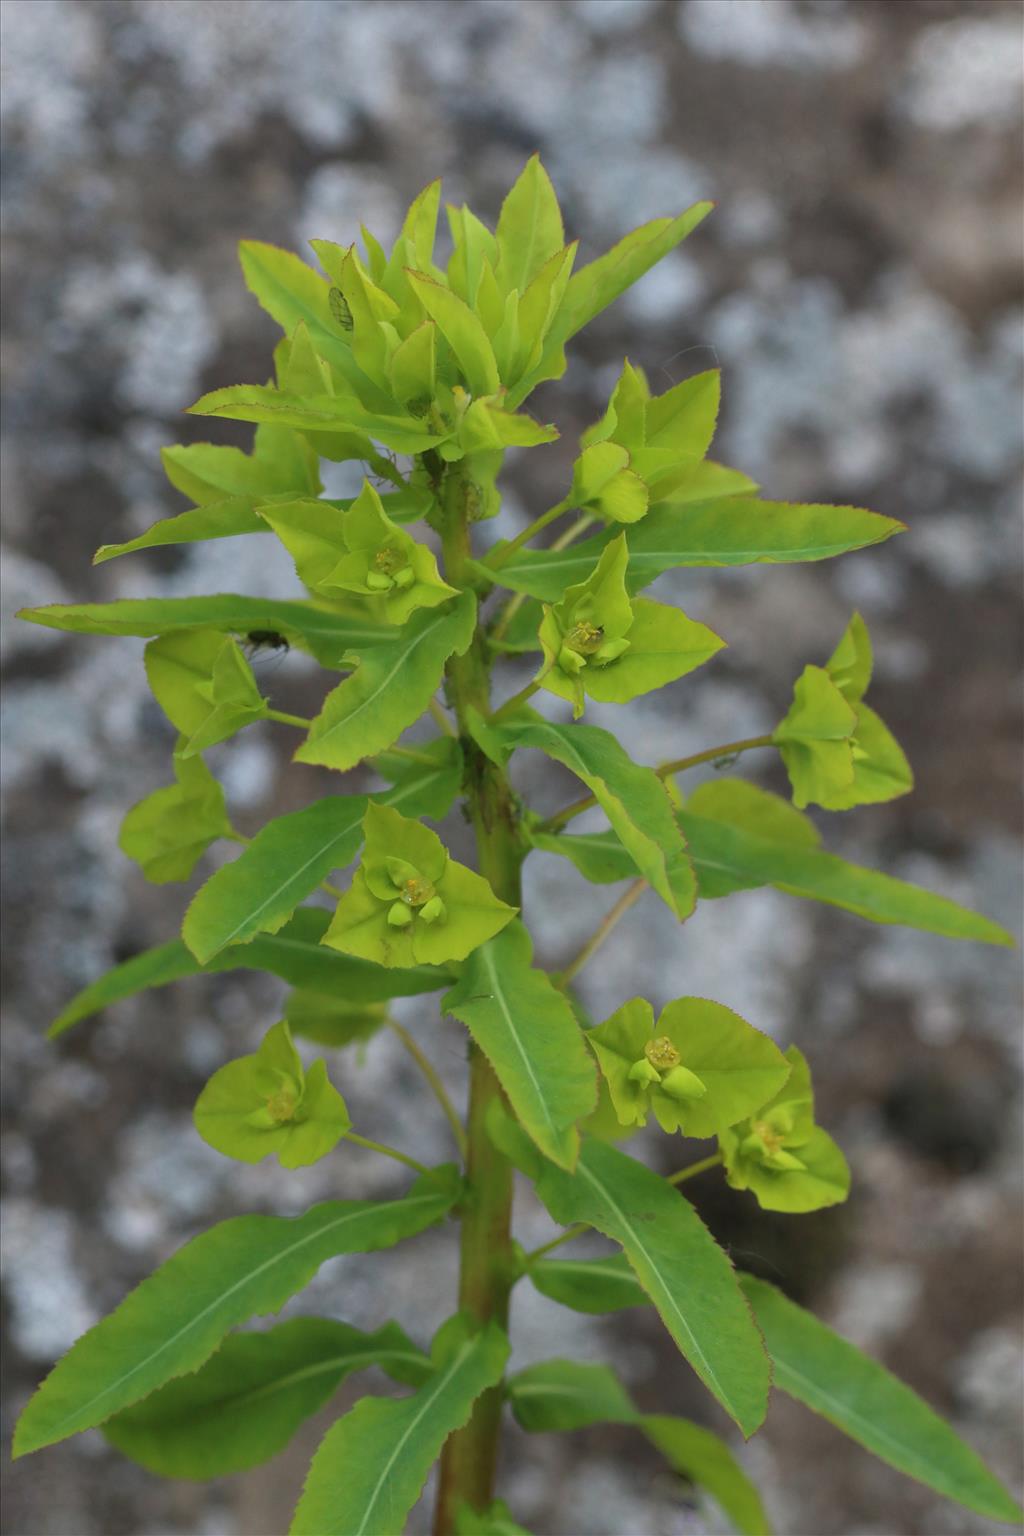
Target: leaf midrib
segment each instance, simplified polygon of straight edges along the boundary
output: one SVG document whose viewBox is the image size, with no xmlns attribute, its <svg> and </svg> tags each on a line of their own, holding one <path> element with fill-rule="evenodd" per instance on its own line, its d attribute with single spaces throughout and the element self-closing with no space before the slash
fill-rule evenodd
<svg viewBox="0 0 1024 1536">
<path fill-rule="evenodd" d="M 631 1237 L 632 1242 L 649 1265 L 672 1312 L 677 1318 L 716 1393 L 742 1426 L 742 1419 L 732 1403 L 731 1395 L 725 1391 L 680 1308 L 662 1276 L 660 1270 L 627 1216 L 611 1193 L 581 1159 L 577 1170 L 598 1192 L 609 1205 Z"/>
<path fill-rule="evenodd" d="M 476 1347 L 477 1340 L 470 1340 L 463 1344 L 446 1372 L 427 1390 L 421 1406 L 400 1437 L 383 1467 L 365 1508 L 362 1520 L 353 1536 L 365 1536 L 367 1525 L 388 1475 L 409 1439 L 437 1398 L 452 1379 L 466 1358 Z"/>
</svg>

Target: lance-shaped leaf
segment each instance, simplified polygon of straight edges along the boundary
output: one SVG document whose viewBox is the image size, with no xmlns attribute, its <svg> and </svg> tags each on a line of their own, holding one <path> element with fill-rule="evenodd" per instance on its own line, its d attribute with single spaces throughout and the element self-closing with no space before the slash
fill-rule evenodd
<svg viewBox="0 0 1024 1536">
<path fill-rule="evenodd" d="M 306 1071 L 295 1048 L 287 1022 L 279 1022 L 267 1032 L 257 1052 L 233 1060 L 213 1074 L 202 1091 L 193 1110 L 195 1127 L 206 1142 L 224 1155 L 251 1164 L 275 1152 L 283 1168 L 306 1167 L 329 1153 L 352 1126 L 345 1102 L 328 1079 L 325 1061 L 319 1059 Z"/>
<path fill-rule="evenodd" d="M 440 964 L 464 958 L 506 926 L 517 910 L 498 899 L 485 878 L 451 859 L 437 835 L 422 824 L 372 801 L 364 819 L 365 843 L 364 855 L 349 890 L 342 896 L 323 943 L 386 967 L 420 964 Z"/>
<path fill-rule="evenodd" d="M 558 327 L 568 338 L 581 329 L 691 233 L 713 209 L 713 202 L 697 202 L 679 216 L 655 219 L 632 231 L 602 256 L 580 270 L 570 282 L 565 308 L 567 312 Z"/>
<path fill-rule="evenodd" d="M 584 782 L 602 806 L 622 844 L 628 849 L 641 873 L 681 920 L 689 915 L 695 903 L 695 882 L 692 869 L 664 787 L 653 770 L 635 764 L 613 736 L 600 728 L 580 725 L 560 725 L 545 721 L 531 711 L 524 711 L 513 721 L 492 728 L 476 716 L 470 723 L 483 750 L 501 762 L 517 747 L 537 749 L 566 766 Z"/>
<path fill-rule="evenodd" d="M 155 884 L 188 879 L 202 853 L 217 839 L 235 835 L 226 811 L 223 790 L 199 756 L 185 758 L 176 755 L 173 760 L 176 783 L 157 790 L 131 808 L 122 822 L 118 842 L 122 852 L 139 864 L 146 879 Z"/>
<path fill-rule="evenodd" d="M 477 607 L 472 592 L 465 592 L 445 608 L 417 611 L 392 641 L 383 646 L 367 646 L 359 651 L 360 663 L 355 673 L 329 694 L 294 760 L 346 770 L 365 758 L 389 748 L 427 708 L 440 683 L 446 661 L 453 654 L 462 654 L 472 641 Z"/>
<path fill-rule="evenodd" d="M 91 635 L 164 636 L 200 628 L 245 637 L 252 631 L 278 632 L 290 643 L 310 652 L 325 667 L 338 669 L 349 650 L 370 645 L 384 645 L 397 636 L 393 629 L 378 625 L 361 613 L 347 612 L 342 604 L 323 606 L 314 603 L 280 601 L 227 594 L 187 598 L 124 600 L 109 603 L 74 605 L 53 605 L 21 611 L 18 616 L 34 623 L 60 630 Z"/>
<path fill-rule="evenodd" d="M 524 925 L 515 921 L 470 956 L 455 987 L 442 999 L 442 1007 L 466 1024 L 475 1041 L 488 1058 L 518 1118 L 543 1153 L 564 1168 L 574 1168 L 579 1146 L 576 1123 L 594 1111 L 597 1081 L 576 1018 L 564 995 L 553 986 L 546 973 L 532 967 L 532 944 Z"/>
<path fill-rule="evenodd" d="M 1014 938 L 1000 925 L 940 895 L 810 847 L 785 844 L 756 835 L 742 826 L 698 816 L 686 808 L 678 813 L 701 883 L 701 895 L 723 895 L 721 880 L 727 880 L 731 889 L 770 884 L 794 896 L 839 906 L 873 922 L 912 927 L 951 938 L 966 939 L 1012 947 Z"/>
<path fill-rule="evenodd" d="M 417 1386 L 433 1374 L 430 1360 L 393 1321 L 370 1333 L 327 1318 L 297 1318 L 264 1331 L 230 1335 L 200 1370 L 169 1382 L 138 1404 L 119 1413 L 103 1425 L 104 1436 L 123 1453 L 159 1476 L 203 1480 L 248 1470 L 269 1460 L 287 1445 L 300 1425 L 324 1404 L 348 1375 L 375 1365 L 400 1383 Z"/>
<path fill-rule="evenodd" d="M 195 507 L 171 517 L 158 520 L 143 534 L 128 541 L 100 546 L 93 557 L 93 564 L 97 565 L 120 556 L 153 548 L 267 532 L 267 526 L 255 511 L 253 500 L 242 497 L 235 497 Z"/>
<path fill-rule="evenodd" d="M 683 567 L 724 567 L 763 563 L 786 563 L 816 561 L 873 545 L 905 530 L 902 522 L 853 507 L 776 503 L 730 494 L 707 501 L 655 507 L 626 533 L 629 553 L 626 581 L 630 592 L 639 591 L 667 570 Z M 586 579 L 615 531 L 605 532 L 560 551 L 521 549 L 491 575 L 500 585 L 552 602 L 559 599 L 567 585 Z"/>
<path fill-rule="evenodd" d="M 505 198 L 500 213 L 496 233 L 499 256 L 496 274 L 507 293 L 514 288 L 523 295 L 534 278 L 549 259 L 561 251 L 564 245 L 562 218 L 555 191 L 538 155 L 533 155 Z"/>
<path fill-rule="evenodd" d="M 613 1253 L 598 1259 L 580 1260 L 549 1258 L 539 1259 L 529 1264 L 526 1273 L 534 1287 L 543 1295 L 575 1311 L 590 1314 L 601 1314 L 640 1305 L 650 1305 L 650 1299 L 637 1279 L 624 1253 Z"/>
<path fill-rule="evenodd" d="M 288 395 L 272 386 L 241 384 L 209 392 L 188 409 L 189 414 L 289 427 L 316 434 L 342 433 L 349 436 L 355 432 L 374 438 L 401 453 L 420 453 L 442 441 L 447 433 L 439 433 L 410 416 L 383 409 L 367 410 L 353 396 L 324 394 L 305 396 Z M 343 457 L 352 456 L 346 446 Z"/>
<path fill-rule="evenodd" d="M 474 1335 L 465 1319 L 457 1316 L 442 1327 L 432 1346 L 433 1374 L 411 1397 L 395 1400 L 364 1398 L 328 1431 L 312 1462 L 290 1529 L 290 1536 L 371 1536 L 400 1531 L 447 1436 L 467 1421 L 476 1398 L 500 1380 L 508 1353 L 507 1338 L 493 1322 Z"/>
<path fill-rule="evenodd" d="M 352 1003 L 367 1003 L 435 991 L 451 982 L 450 969 L 429 966 L 389 969 L 326 948 L 320 942 L 330 922 L 330 913 L 322 908 L 299 908 L 286 926 L 277 935 L 259 935 L 246 944 L 228 947 L 203 966 L 179 939 L 150 949 L 111 969 L 73 997 L 47 1031 L 51 1039 L 107 1006 L 140 993 L 192 975 L 239 969 L 266 970 L 293 985 Z"/>
<path fill-rule="evenodd" d="M 945 1496 L 992 1520 L 1017 1523 L 1023 1512 L 981 1460 L 921 1398 L 876 1361 L 867 1356 L 764 1281 L 745 1275 L 741 1284 L 754 1310 L 773 1363 L 775 1386 L 809 1407 L 885 1462 Z"/>
<path fill-rule="evenodd" d="M 726 1006 L 701 998 L 679 998 L 666 1006 L 655 1024 L 654 1011 L 647 999 L 635 998 L 621 1007 L 602 1024 L 585 1035 L 600 1064 L 620 1124 L 645 1124 L 650 1108 L 664 1132 L 680 1131 L 686 1136 L 706 1138 L 756 1112 L 781 1089 L 789 1076 L 789 1065 L 775 1044 Z"/>
<path fill-rule="evenodd" d="M 747 1437 L 757 1429 L 764 1418 L 769 1387 L 769 1364 L 758 1332 L 741 1293 L 729 1259 L 707 1231 L 692 1205 L 663 1179 L 619 1150 L 593 1139 L 584 1139 L 575 1173 L 570 1174 L 542 1159 L 519 1128 L 505 1116 L 494 1114 L 489 1122 L 493 1138 L 533 1181 L 539 1196 L 556 1222 L 566 1225 L 584 1221 L 618 1243 L 684 1357 Z"/>
<path fill-rule="evenodd" d="M 326 1259 L 345 1253 L 377 1251 L 440 1221 L 458 1196 L 459 1179 L 450 1166 L 418 1179 L 404 1198 L 388 1202 L 332 1201 L 317 1205 L 296 1219 L 250 1215 L 227 1220 L 186 1244 L 128 1296 L 115 1311 L 81 1337 L 50 1373 L 22 1412 L 15 1434 L 14 1455 L 18 1457 L 101 1423 L 169 1381 L 203 1365 L 229 1331 L 254 1316 L 276 1311 L 308 1282 Z"/>
<path fill-rule="evenodd" d="M 477 315 L 450 289 L 422 274 L 409 270 L 407 274 L 411 286 L 428 314 L 436 323 L 451 348 L 470 393 L 475 396 L 491 396 L 496 394 L 501 386 L 492 346 Z"/>
<path fill-rule="evenodd" d="M 664 1415 L 641 1414 L 612 1371 L 606 1366 L 557 1359 L 539 1363 L 511 1377 L 507 1389 L 513 1414 L 524 1429 L 534 1432 L 573 1430 L 602 1422 L 636 1426 L 663 1453 L 675 1472 L 709 1492 L 743 1536 L 769 1536 L 770 1530 L 760 1496 L 721 1437 L 685 1419 Z"/>
</svg>

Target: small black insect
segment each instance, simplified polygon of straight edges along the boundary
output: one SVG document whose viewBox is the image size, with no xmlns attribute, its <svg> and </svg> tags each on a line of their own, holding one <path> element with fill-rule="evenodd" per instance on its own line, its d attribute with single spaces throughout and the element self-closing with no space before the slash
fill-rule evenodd
<svg viewBox="0 0 1024 1536">
<path fill-rule="evenodd" d="M 254 651 L 262 649 L 268 649 L 288 651 L 290 647 L 287 639 L 281 633 L 271 630 L 255 629 L 248 632 L 245 638 Z"/>
<path fill-rule="evenodd" d="M 244 634 L 244 648 L 247 659 L 252 666 L 260 665 L 261 670 L 274 670 L 290 649 L 288 639 L 279 632 L 268 629 L 254 629 Z"/>
</svg>

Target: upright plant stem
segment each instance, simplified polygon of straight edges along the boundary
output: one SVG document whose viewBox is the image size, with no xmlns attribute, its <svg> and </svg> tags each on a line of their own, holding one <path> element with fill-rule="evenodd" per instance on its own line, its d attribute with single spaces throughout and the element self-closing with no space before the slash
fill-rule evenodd
<svg viewBox="0 0 1024 1536">
<path fill-rule="evenodd" d="M 501 1088 L 487 1060 L 475 1045 L 471 1045 L 467 1172 L 468 1192 L 463 1206 L 460 1251 L 459 1306 L 481 1322 L 492 1320 L 507 1328 L 509 1296 L 514 1270 L 510 1231 L 513 1184 L 511 1164 L 491 1143 L 485 1122 L 490 1105 L 501 1098 Z M 447 667 L 448 695 L 458 721 L 466 765 L 464 786 L 467 808 L 476 836 L 479 869 L 500 899 L 520 905 L 520 871 L 524 853 L 517 826 L 515 803 L 505 773 L 485 757 L 466 731 L 466 713 L 471 706 L 486 716 L 489 706 L 489 665 L 483 635 L 479 631 L 466 655 L 452 658 Z M 502 1389 L 496 1386 L 477 1399 L 469 1423 L 449 1437 L 442 1454 L 434 1536 L 452 1536 L 456 1509 L 464 1502 L 481 1511 L 492 1501 L 502 1406 Z M 468 585 L 471 550 L 464 491 L 457 469 L 448 469 L 443 489 L 444 521 L 442 532 L 446 577 L 454 586 Z"/>
</svg>

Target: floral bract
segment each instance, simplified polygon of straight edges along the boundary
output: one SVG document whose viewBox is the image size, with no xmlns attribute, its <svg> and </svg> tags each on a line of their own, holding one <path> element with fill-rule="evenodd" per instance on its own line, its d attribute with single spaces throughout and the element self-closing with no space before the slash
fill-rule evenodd
<svg viewBox="0 0 1024 1536">
<path fill-rule="evenodd" d="M 763 1105 L 786 1082 L 790 1068 L 774 1043 L 725 1006 L 699 998 L 682 998 L 668 1004 L 655 1024 L 653 1007 L 642 997 L 628 1002 L 600 1026 L 589 1031 L 587 1038 L 597 1057 L 620 1125 L 644 1125 L 651 1110 L 663 1130 L 698 1137 L 712 1136 Z"/>
<path fill-rule="evenodd" d="M 194 1110 L 195 1127 L 206 1142 L 225 1155 L 252 1164 L 275 1152 L 284 1167 L 295 1168 L 313 1163 L 328 1153 L 352 1126 L 344 1100 L 328 1080 L 325 1062 L 320 1058 L 305 1073 L 286 1021 L 269 1029 L 257 1052 L 230 1062 L 213 1074 L 200 1095 Z"/>
<path fill-rule="evenodd" d="M 542 688 L 573 701 L 575 717 L 583 713 L 584 693 L 602 702 L 625 702 L 686 674 L 710 658 L 723 644 L 719 637 L 675 608 L 641 598 L 631 599 L 626 584 L 629 553 L 624 532 L 607 545 L 589 579 L 567 589 L 561 602 L 545 608 L 538 636 L 545 658 L 536 680 Z"/>
<path fill-rule="evenodd" d="M 842 1152 L 829 1135 L 814 1123 L 812 1086 L 807 1062 L 797 1047 L 790 1047 L 785 1056 L 792 1069 L 785 1086 L 753 1115 L 718 1134 L 729 1184 L 735 1189 L 749 1189 L 763 1208 L 793 1213 L 806 1212 L 841 1202 L 847 1198 L 850 1181 L 849 1169 Z"/>
<path fill-rule="evenodd" d="M 872 672 L 872 650 L 867 628 L 856 612 L 825 668 L 808 665 L 794 687 L 794 703 L 774 734 L 791 780 L 794 804 L 802 808 L 813 802 L 831 810 L 848 809 L 858 804 L 887 801 L 911 790 L 914 778 L 903 752 L 879 716 L 862 702 Z"/>
<path fill-rule="evenodd" d="M 366 838 L 362 861 L 350 888 L 341 899 L 323 942 L 339 950 L 386 966 L 435 965 L 462 959 L 504 927 L 518 910 L 498 900 L 484 878 L 451 859 L 439 838 L 426 827 L 388 807 L 370 803 L 364 822 Z"/>
</svg>

